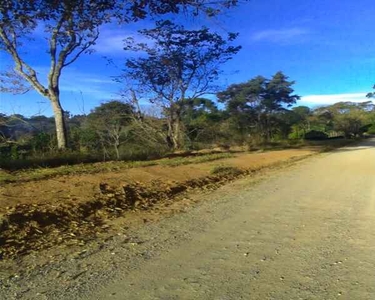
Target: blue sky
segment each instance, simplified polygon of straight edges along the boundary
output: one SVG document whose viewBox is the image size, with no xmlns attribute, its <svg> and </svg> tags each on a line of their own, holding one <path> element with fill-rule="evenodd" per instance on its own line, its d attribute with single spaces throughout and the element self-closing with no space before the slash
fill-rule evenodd
<svg viewBox="0 0 375 300">
<path fill-rule="evenodd" d="M 371 90 L 375 80 L 375 25 L 374 21 L 375 7 L 373 0 L 324 0 L 253 0 L 232 10 L 218 20 L 191 20 L 184 23 L 194 27 L 204 24 L 218 32 L 240 32 L 237 42 L 243 47 L 240 53 L 223 67 L 224 72 L 219 83 L 224 89 L 228 84 L 242 82 L 258 75 L 269 76 L 280 70 L 296 81 L 295 92 L 303 97 L 299 104 L 312 106 L 323 105 L 341 101 L 366 101 L 365 94 Z M 104 27 L 94 54 L 83 56 L 74 64 L 65 69 L 61 80 L 62 102 L 64 109 L 76 114 L 87 113 L 95 106 L 105 101 L 116 98 L 121 86 L 111 81 L 111 76 L 117 75 L 128 54 L 122 50 L 122 39 L 136 34 L 136 30 L 145 26 L 150 26 L 151 22 L 142 22 L 136 26 L 132 25 L 121 28 L 112 25 Z M 0 94 L 0 112 L 34 115 L 39 113 L 51 115 L 48 100 L 34 92 L 30 92 L 24 95 Z M 27 61 L 36 68 L 42 78 L 48 69 L 48 59 L 43 50 L 48 44 L 38 35 L 34 44 L 27 45 Z M 5 68 L 12 63 L 2 52 L 0 58 L 0 67 Z M 112 58 L 115 65 L 108 65 L 103 55 Z"/>
</svg>

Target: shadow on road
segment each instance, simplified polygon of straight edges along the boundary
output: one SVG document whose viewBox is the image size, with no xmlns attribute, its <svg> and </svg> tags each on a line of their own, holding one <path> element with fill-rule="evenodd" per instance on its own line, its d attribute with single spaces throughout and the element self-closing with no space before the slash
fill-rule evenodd
<svg viewBox="0 0 375 300">
<path fill-rule="evenodd" d="M 354 151 L 370 149 L 371 148 L 375 148 L 375 138 L 370 138 L 372 139 L 368 139 L 355 144 L 356 145 L 347 146 L 337 149 L 333 152 L 343 152 Z"/>
</svg>

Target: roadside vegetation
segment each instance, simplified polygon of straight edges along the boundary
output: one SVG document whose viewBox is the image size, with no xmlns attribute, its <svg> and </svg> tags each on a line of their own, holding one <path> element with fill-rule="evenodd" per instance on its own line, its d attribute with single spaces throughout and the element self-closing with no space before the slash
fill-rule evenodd
<svg viewBox="0 0 375 300">
<path fill-rule="evenodd" d="M 175 153 L 218 148 L 226 150 L 236 147 L 252 151 L 302 146 L 306 140 L 351 139 L 375 132 L 375 109 L 371 102 L 356 103 L 342 102 L 314 109 L 298 105 L 299 96 L 293 90 L 295 82 L 281 71 L 268 78 L 260 75 L 225 87 L 218 85 L 222 72 L 221 67 L 241 50 L 241 46 L 236 43 L 237 33 L 217 33 L 206 27 L 191 29 L 161 18 L 166 15 L 184 13 L 185 17 L 216 17 L 232 7 L 238 5 L 238 1 L 111 1 L 103 1 L 94 5 L 92 1 L 60 1 L 55 3 L 21 0 L 16 5 L 10 0 L 6 0 L 0 12 L 0 47 L 14 62 L 13 68 L 0 72 L 0 92 L 23 93 L 33 89 L 50 101 L 54 116 L 28 116 L 0 113 L 0 168 L 11 171 L 29 168 L 52 167 L 80 164 L 74 168 L 60 167 L 59 171 L 34 170 L 29 174 L 33 179 L 60 172 L 86 172 L 100 169 L 99 165 L 83 165 L 87 163 L 110 161 L 124 161 L 124 163 L 107 164 L 104 168 L 119 168 L 123 166 L 149 164 L 154 162 L 137 162 L 159 159 Z M 63 109 L 64 99 L 60 98 L 60 76 L 68 65 L 73 64 L 81 55 L 88 55 L 100 35 L 100 27 L 115 20 L 125 26 L 149 17 L 155 22 L 154 28 L 138 30 L 139 39 L 129 38 L 124 41 L 124 51 L 140 54 L 127 57 L 113 80 L 119 84 L 119 99 L 108 99 L 87 114 L 73 115 Z M 46 51 L 51 67 L 45 85 L 38 76 L 34 66 L 26 62 L 21 44 L 34 42 L 33 37 L 37 29 L 44 32 L 44 38 L 48 41 Z M 4 172 L 3 181 L 13 177 Z M 175 159 L 176 164 L 189 161 Z"/>
<path fill-rule="evenodd" d="M 46 179 L 51 177 L 69 175 L 88 174 L 92 174 L 104 172 L 113 172 L 120 171 L 132 168 L 137 168 L 160 165 L 161 166 L 169 166 L 174 167 L 182 165 L 194 164 L 208 162 L 232 157 L 235 155 L 231 153 L 207 153 L 209 154 L 194 155 L 183 157 L 166 158 L 157 160 L 143 161 L 114 161 L 102 163 L 91 163 L 72 165 L 66 165 L 54 168 L 42 167 L 34 168 L 10 172 L 5 170 L 0 170 L 0 183 L 21 182 Z"/>
<path fill-rule="evenodd" d="M 202 98 L 187 101 L 182 105 L 183 109 L 180 113 L 179 138 L 178 149 L 168 143 L 168 121 L 162 112 L 158 117 L 136 110 L 127 103 L 119 101 L 112 101 L 104 103 L 87 115 L 71 116 L 66 114 L 69 142 L 69 150 L 62 152 L 58 150 L 54 128 L 54 118 L 45 116 L 29 117 L 18 115 L 0 115 L 0 167 L 5 170 L 13 171 L 31 168 L 35 170 L 18 174 L 28 174 L 33 178 L 45 177 L 56 173 L 60 174 L 80 172 L 99 172 L 103 169 L 116 169 L 155 164 L 155 160 L 175 154 L 180 155 L 204 149 L 227 151 L 232 148 L 252 151 L 294 148 L 312 145 L 327 146 L 327 149 L 345 144 L 349 140 L 375 133 L 375 111 L 372 102 L 356 103 L 343 102 L 313 110 L 303 106 L 285 108 L 286 102 L 290 100 L 289 95 L 284 99 L 275 98 L 272 104 L 273 110 L 267 108 L 271 91 L 262 92 L 265 101 L 259 100 L 260 95 L 251 90 L 241 90 L 230 86 L 227 90 L 218 94 L 218 100 L 225 103 L 224 109 L 218 109 L 214 101 Z M 157 162 L 173 165 L 183 164 L 228 155 L 223 153 L 189 158 L 177 157 Z M 283 76 L 280 89 L 287 89 L 292 84 Z M 0 181 L 12 180 L 8 172 L 2 171 Z M 282 74 L 278 73 L 268 83 L 272 84 Z M 112 139 L 108 132 L 116 131 L 117 139 Z M 255 84 L 251 80 L 243 86 Z M 50 167 L 58 167 L 46 171 Z M 223 97 L 224 93 L 231 95 Z M 105 161 L 109 163 L 99 164 Z M 254 98 L 258 101 L 249 100 Z M 298 100 L 292 99 L 293 103 Z"/>
</svg>

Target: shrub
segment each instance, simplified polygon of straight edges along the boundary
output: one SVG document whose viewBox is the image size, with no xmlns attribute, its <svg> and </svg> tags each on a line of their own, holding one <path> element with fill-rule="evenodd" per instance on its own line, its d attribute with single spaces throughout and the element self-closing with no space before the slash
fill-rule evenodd
<svg viewBox="0 0 375 300">
<path fill-rule="evenodd" d="M 312 130 L 308 132 L 307 132 L 304 137 L 307 140 L 324 140 L 328 138 L 328 135 L 324 132 L 322 131 Z"/>
<path fill-rule="evenodd" d="M 66 165 L 73 165 L 77 164 L 93 162 L 97 162 L 101 160 L 101 157 L 93 155 L 87 154 L 84 155 L 80 153 L 74 152 L 70 152 L 60 153 L 56 152 L 37 157 L 38 156 L 23 158 L 0 158 L 0 168 L 7 170 L 15 170 L 32 168 L 43 167 L 56 167 Z"/>
<path fill-rule="evenodd" d="M 375 124 L 374 124 L 370 126 L 367 131 L 368 134 L 375 134 Z"/>
</svg>

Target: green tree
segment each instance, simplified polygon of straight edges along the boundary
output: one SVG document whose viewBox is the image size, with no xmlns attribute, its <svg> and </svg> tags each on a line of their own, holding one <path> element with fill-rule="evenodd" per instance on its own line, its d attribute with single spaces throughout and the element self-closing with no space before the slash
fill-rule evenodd
<svg viewBox="0 0 375 300">
<path fill-rule="evenodd" d="M 346 138 L 349 138 L 353 136 L 358 136 L 362 134 L 363 120 L 363 116 L 360 112 L 356 111 L 358 112 L 350 112 L 348 113 L 335 116 L 334 127 L 336 131 L 343 132 Z"/>
<path fill-rule="evenodd" d="M 167 143 L 173 149 L 181 148 L 183 130 L 181 120 L 181 115 L 186 99 L 195 99 L 215 90 L 214 82 L 218 77 L 221 65 L 230 59 L 241 49 L 230 45 L 237 35 L 230 33 L 226 39 L 215 33 L 211 33 L 207 28 L 196 30 L 188 30 L 169 21 L 157 22 L 157 27 L 149 30 L 141 30 L 140 33 L 148 39 L 150 43 L 137 43 L 130 39 L 126 49 L 143 52 L 147 55 L 127 60 L 125 73 L 122 78 L 130 78 L 140 86 L 152 102 L 160 106 L 167 121 Z"/>
<path fill-rule="evenodd" d="M 297 138 L 303 137 L 310 128 L 310 117 L 312 113 L 311 109 L 309 107 L 305 106 L 296 106 L 298 107 L 293 107 L 292 110 L 294 113 L 295 117 L 295 121 L 293 125 L 295 132 Z"/>
<path fill-rule="evenodd" d="M 319 119 L 317 123 L 321 122 L 324 127 L 324 131 L 328 132 L 332 130 L 343 134 L 347 137 L 355 136 L 360 135 L 364 132 L 365 128 L 362 126 L 370 125 L 372 121 L 372 117 L 374 110 L 374 104 L 370 101 L 367 101 L 358 103 L 350 102 L 339 102 L 332 105 L 327 106 L 319 108 L 314 111 L 314 115 Z"/>
<path fill-rule="evenodd" d="M 238 125 L 238 129 L 247 133 L 251 133 L 254 135 L 258 135 L 264 140 L 270 140 L 272 135 L 273 127 L 277 123 L 273 117 L 274 115 L 283 111 L 295 103 L 300 97 L 295 95 L 292 87 L 295 82 L 290 80 L 282 72 L 278 72 L 269 79 L 262 76 L 258 76 L 244 83 L 236 84 L 231 85 L 224 91 L 217 94 L 219 101 L 226 104 L 226 110 L 230 113 L 231 117 Z"/>
<path fill-rule="evenodd" d="M 211 100 L 203 98 L 197 98 L 195 99 L 186 99 L 181 105 L 182 109 L 181 116 L 181 120 L 186 132 L 186 136 L 190 144 L 191 145 L 195 143 L 201 143 L 206 146 L 210 143 L 214 143 L 219 132 L 218 126 L 223 119 L 223 114 L 217 107 L 215 103 Z"/>
<path fill-rule="evenodd" d="M 272 135 L 277 137 L 281 139 L 288 139 L 289 135 L 292 131 L 295 126 L 299 123 L 299 115 L 292 110 L 288 110 L 286 109 L 279 112 L 275 113 L 270 117 L 272 130 L 271 133 Z"/>
<path fill-rule="evenodd" d="M 55 148 L 53 137 L 53 135 L 45 132 L 39 132 L 34 135 L 28 143 L 30 144 L 34 152 L 34 154 L 40 154 L 51 151 Z"/>
</svg>

